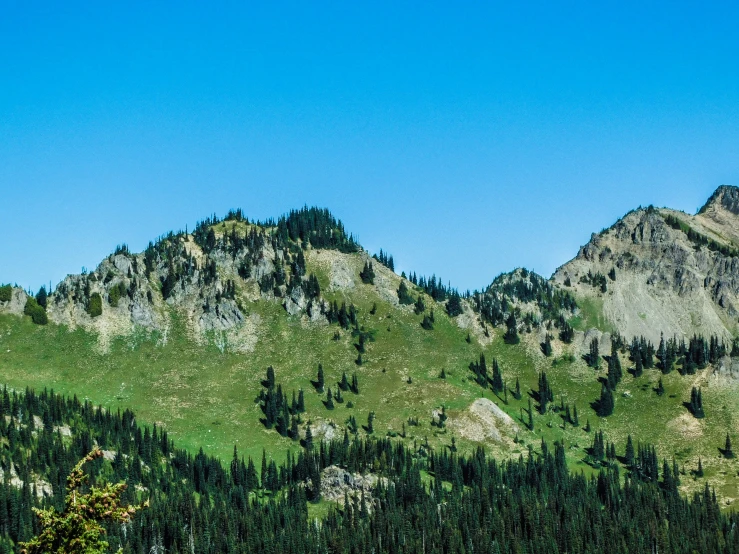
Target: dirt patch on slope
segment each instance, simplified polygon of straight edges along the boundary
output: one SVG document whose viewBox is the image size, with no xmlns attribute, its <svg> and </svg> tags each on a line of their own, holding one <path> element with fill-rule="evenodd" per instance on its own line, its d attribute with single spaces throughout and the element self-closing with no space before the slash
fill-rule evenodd
<svg viewBox="0 0 739 554">
<path fill-rule="evenodd" d="M 687 412 L 681 415 L 668 422 L 667 427 L 671 430 L 686 438 L 694 439 L 700 437 L 703 433 L 703 426 L 700 421 Z"/>
</svg>

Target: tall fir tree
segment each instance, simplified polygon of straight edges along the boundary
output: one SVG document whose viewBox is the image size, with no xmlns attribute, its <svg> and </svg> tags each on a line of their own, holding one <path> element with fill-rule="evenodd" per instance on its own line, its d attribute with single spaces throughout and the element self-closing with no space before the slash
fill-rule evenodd
<svg viewBox="0 0 739 554">
<path fill-rule="evenodd" d="M 322 364 L 319 363 L 318 366 L 317 379 L 316 383 L 316 388 L 319 392 L 323 392 L 325 384 L 324 372 L 323 369 Z"/>
<path fill-rule="evenodd" d="M 599 343 L 597 338 L 593 338 L 590 343 L 589 348 L 589 352 L 587 358 L 587 362 L 588 366 L 594 369 L 600 369 L 600 364 Z"/>
<path fill-rule="evenodd" d="M 514 345 L 520 343 L 520 338 L 518 334 L 516 317 L 512 311 L 506 321 L 506 331 L 503 338 L 506 344 Z"/>
<path fill-rule="evenodd" d="M 607 382 L 602 385 L 600 398 L 598 402 L 597 412 L 600 417 L 606 417 L 611 415 L 614 410 L 614 396 L 612 391 Z"/>
<path fill-rule="evenodd" d="M 493 373 L 491 383 L 492 390 L 497 394 L 501 393 L 503 391 L 504 387 L 502 376 L 497 360 L 498 359 L 493 358 L 492 371 Z"/>
<path fill-rule="evenodd" d="M 727 432 L 726 438 L 725 445 L 723 452 L 724 457 L 729 459 L 734 457 L 730 436 Z"/>
</svg>

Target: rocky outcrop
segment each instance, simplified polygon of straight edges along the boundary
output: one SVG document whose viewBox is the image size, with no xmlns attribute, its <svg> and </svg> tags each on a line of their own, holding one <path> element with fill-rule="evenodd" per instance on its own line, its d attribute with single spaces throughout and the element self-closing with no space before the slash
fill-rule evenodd
<svg viewBox="0 0 739 554">
<path fill-rule="evenodd" d="M 7 313 L 17 315 L 23 315 L 28 296 L 23 289 L 16 287 L 12 287 L 10 301 L 0 301 L 0 313 Z"/>
<path fill-rule="evenodd" d="M 30 482 L 29 484 L 32 490 L 35 490 L 35 493 L 38 498 L 51 497 L 53 494 L 53 489 L 51 484 L 47 481 L 39 477 L 30 476 Z M 11 462 L 7 478 L 2 467 L 0 467 L 0 481 L 7 481 L 10 485 L 18 489 L 22 489 L 25 483 L 18 475 L 15 465 Z"/>
<path fill-rule="evenodd" d="M 368 510 L 371 510 L 372 492 L 380 480 L 386 483 L 386 479 L 370 473 L 364 475 L 357 473 L 351 473 L 337 466 L 332 465 L 325 468 L 321 473 L 321 495 L 323 499 L 335 502 L 343 503 L 344 499 L 348 497 L 350 500 L 354 500 L 364 494 L 365 500 Z"/>
<path fill-rule="evenodd" d="M 82 327 L 97 333 L 104 347 L 113 337 L 127 334 L 137 327 L 151 331 L 166 328 L 167 318 L 162 309 L 161 296 L 146 274 L 143 256 L 126 253 L 114 254 L 103 260 L 93 272 L 77 275 L 69 275 L 59 284 L 53 294 L 49 297 L 47 311 L 50 322 L 66 325 L 71 328 Z M 96 301 L 99 308 L 99 313 L 94 309 Z M 92 300 L 99 295 L 99 300 Z"/>
<path fill-rule="evenodd" d="M 474 401 L 467 410 L 450 418 L 447 425 L 462 437 L 477 442 L 502 441 L 504 437 L 512 437 L 519 431 L 519 427 L 513 419 L 491 400 L 486 398 L 479 398 Z"/>
<path fill-rule="evenodd" d="M 295 316 L 300 314 L 306 310 L 308 303 L 305 293 L 301 287 L 296 287 L 285 300 L 283 304 L 288 314 Z"/>
</svg>

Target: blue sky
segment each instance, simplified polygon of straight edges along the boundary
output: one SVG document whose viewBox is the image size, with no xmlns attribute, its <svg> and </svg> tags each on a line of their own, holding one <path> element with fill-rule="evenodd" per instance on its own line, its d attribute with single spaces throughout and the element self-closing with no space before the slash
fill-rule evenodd
<svg viewBox="0 0 739 554">
<path fill-rule="evenodd" d="M 625 2 L 433 3 L 376 2 L 296 3 L 124 3 L 114 7 L 82 3 L 4 1 L 0 17 L 0 280 L 34 288 L 96 263 L 122 241 L 139 251 L 160 233 L 192 225 L 205 216 L 241 206 L 250 217 L 266 218 L 306 204 L 329 207 L 370 251 L 388 250 L 402 269 L 438 275 L 462 289 L 482 288 L 501 272 L 525 265 L 547 276 L 598 231 L 638 204 L 665 205 L 694 212 L 720 184 L 739 184 L 739 38 L 734 27 L 739 15 L 736 3 Z"/>
</svg>

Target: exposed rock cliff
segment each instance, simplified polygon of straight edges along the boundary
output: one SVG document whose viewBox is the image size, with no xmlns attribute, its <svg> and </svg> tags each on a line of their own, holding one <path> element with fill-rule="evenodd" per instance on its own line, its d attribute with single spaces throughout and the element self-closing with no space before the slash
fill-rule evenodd
<svg viewBox="0 0 739 554">
<path fill-rule="evenodd" d="M 563 288 L 575 291 L 579 297 L 592 299 L 596 308 L 601 302 L 605 317 L 624 337 L 643 335 L 657 341 L 662 331 L 666 335 L 689 336 L 695 333 L 706 335 L 716 334 L 727 339 L 736 334 L 739 314 L 739 261 L 734 240 L 739 238 L 739 189 L 721 186 L 696 216 L 668 209 L 642 208 L 632 211 L 607 230 L 592 236 L 590 242 L 581 248 L 576 258 L 558 268 L 552 278 Z"/>
</svg>

